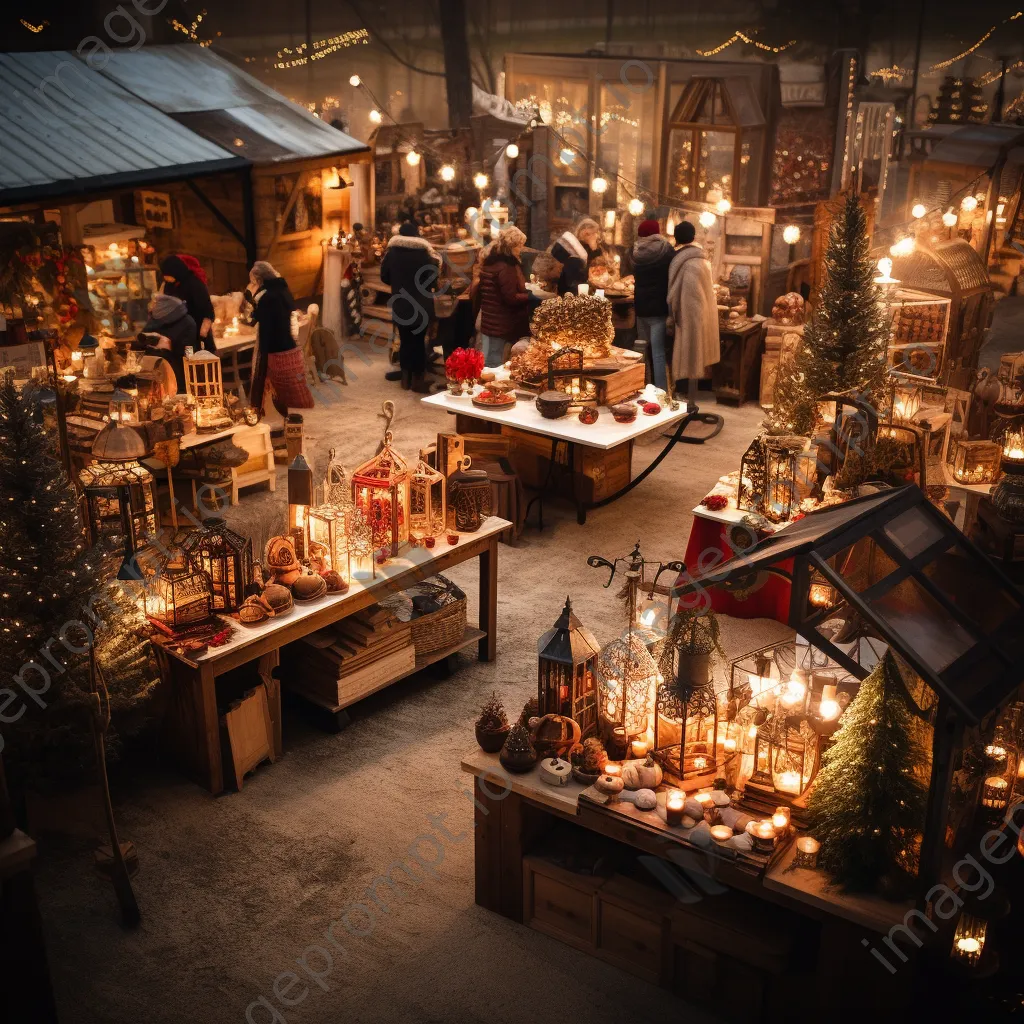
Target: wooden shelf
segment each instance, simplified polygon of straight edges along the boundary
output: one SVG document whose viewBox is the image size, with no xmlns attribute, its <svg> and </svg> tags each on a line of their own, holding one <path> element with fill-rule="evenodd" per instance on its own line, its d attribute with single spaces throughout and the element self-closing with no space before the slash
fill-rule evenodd
<svg viewBox="0 0 1024 1024">
<path fill-rule="evenodd" d="M 374 693 L 386 688 L 477 643 L 486 636 L 485 632 L 475 628 L 467 626 L 461 639 L 454 644 L 429 654 L 417 656 L 413 668 L 381 683 L 347 704 L 339 705 L 326 700 L 322 697 L 306 690 L 300 683 L 284 680 L 290 689 L 308 701 L 332 713 L 336 713 Z"/>
</svg>

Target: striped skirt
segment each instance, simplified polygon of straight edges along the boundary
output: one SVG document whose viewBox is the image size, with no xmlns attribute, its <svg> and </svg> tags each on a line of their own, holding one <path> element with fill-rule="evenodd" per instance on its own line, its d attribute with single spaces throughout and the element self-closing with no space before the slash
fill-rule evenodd
<svg viewBox="0 0 1024 1024">
<path fill-rule="evenodd" d="M 272 352 L 267 355 L 266 377 L 274 391 L 275 405 L 292 409 L 308 409 L 314 407 L 314 400 L 309 387 L 303 351 L 297 347 L 283 352 Z"/>
</svg>

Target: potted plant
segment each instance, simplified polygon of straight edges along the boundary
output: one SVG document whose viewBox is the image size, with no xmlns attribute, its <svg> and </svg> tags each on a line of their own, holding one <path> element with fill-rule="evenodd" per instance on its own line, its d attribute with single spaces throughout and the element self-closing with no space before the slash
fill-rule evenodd
<svg viewBox="0 0 1024 1024">
<path fill-rule="evenodd" d="M 659 665 L 660 672 L 671 687 L 687 692 L 705 686 L 711 678 L 713 657 L 716 653 L 725 658 L 725 653 L 721 643 L 719 624 L 714 612 L 710 608 L 704 609 L 699 605 L 689 608 L 680 605 L 670 623 Z"/>
<path fill-rule="evenodd" d="M 588 786 L 594 784 L 603 772 L 608 759 L 604 746 L 597 737 L 589 737 L 570 751 L 570 759 L 572 767 L 572 775 L 575 781 Z"/>
<path fill-rule="evenodd" d="M 479 745 L 486 753 L 498 753 L 502 748 L 510 730 L 510 726 L 501 700 L 492 691 L 492 696 L 482 706 L 481 713 L 476 722 L 475 729 L 476 738 Z"/>
<path fill-rule="evenodd" d="M 446 358 L 445 369 L 448 388 L 453 395 L 461 395 L 464 389 L 471 392 L 473 383 L 479 378 L 484 368 L 484 357 L 482 352 L 475 349 L 457 348 Z"/>
</svg>

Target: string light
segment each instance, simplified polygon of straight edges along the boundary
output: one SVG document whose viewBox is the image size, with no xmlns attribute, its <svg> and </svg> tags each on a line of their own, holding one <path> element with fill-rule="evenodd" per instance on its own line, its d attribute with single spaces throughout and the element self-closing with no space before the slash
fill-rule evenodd
<svg viewBox="0 0 1024 1024">
<path fill-rule="evenodd" d="M 313 41 L 307 55 L 307 43 L 294 48 L 287 47 L 277 52 L 278 61 L 273 64 L 275 69 L 285 69 L 304 65 L 313 60 L 319 60 L 341 49 L 360 44 L 368 44 L 370 40 L 369 32 L 365 28 L 347 32 L 340 35 Z"/>
<path fill-rule="evenodd" d="M 352 87 L 357 88 L 361 85 L 361 79 L 358 74 L 354 74 L 349 78 L 349 83 Z"/>
<path fill-rule="evenodd" d="M 942 223 L 948 228 L 953 228 L 957 225 L 958 217 L 951 206 L 942 216 Z"/>
<path fill-rule="evenodd" d="M 706 230 L 712 228 L 715 224 L 717 220 L 716 214 L 710 211 L 705 210 L 699 214 L 699 224 Z"/>
<path fill-rule="evenodd" d="M 476 188 L 480 190 L 486 189 L 489 183 L 489 178 L 484 172 L 477 172 L 473 178 L 473 183 Z"/>
<path fill-rule="evenodd" d="M 445 164 L 440 169 L 440 176 L 443 181 L 450 182 L 454 180 L 456 173 L 454 166 L 450 164 Z"/>
<path fill-rule="evenodd" d="M 913 72 L 909 70 L 901 67 L 894 63 L 891 67 L 882 68 L 871 72 L 871 77 L 877 77 L 881 78 L 884 84 L 888 85 L 890 81 L 901 81 Z"/>
<path fill-rule="evenodd" d="M 628 211 L 632 216 L 637 217 L 642 215 L 644 211 L 644 202 L 637 197 L 635 197 L 628 201 L 627 207 Z"/>
<path fill-rule="evenodd" d="M 169 23 L 173 29 L 185 35 L 192 41 L 197 43 L 202 47 L 207 47 L 211 45 L 213 39 L 201 39 L 197 32 L 199 26 L 206 16 L 208 12 L 204 9 L 198 13 L 193 21 L 188 26 L 174 18 L 170 19 Z"/>
<path fill-rule="evenodd" d="M 33 24 L 23 18 L 19 18 L 20 24 L 34 34 L 37 34 L 43 31 L 43 29 L 49 25 L 48 21 L 44 20 L 38 25 Z"/>
<path fill-rule="evenodd" d="M 912 208 L 911 213 L 914 218 L 920 220 L 927 214 L 927 208 L 921 203 L 916 203 Z"/>
<path fill-rule="evenodd" d="M 406 161 L 411 167 L 415 167 L 419 165 L 421 161 L 421 154 L 415 150 L 410 150 L 406 156 Z"/>
<path fill-rule="evenodd" d="M 978 205 L 978 198 L 974 195 L 966 195 L 961 202 L 961 209 L 969 213 L 974 211 Z"/>
<path fill-rule="evenodd" d="M 790 245 L 794 245 L 800 240 L 801 234 L 800 227 L 794 224 L 789 224 L 784 227 L 783 232 L 783 239 L 786 244 Z"/>
<path fill-rule="evenodd" d="M 608 182 L 604 177 L 598 176 L 591 181 L 591 190 L 597 194 L 602 194 L 606 192 L 608 187 Z"/>
<path fill-rule="evenodd" d="M 723 198 L 718 201 L 716 205 L 716 209 L 719 214 L 724 216 L 729 213 L 732 207 L 730 200 Z"/>
<path fill-rule="evenodd" d="M 763 51 L 778 54 L 795 45 L 797 39 L 792 39 L 778 47 L 762 43 L 741 31 L 736 30 L 731 37 L 716 47 L 708 50 L 697 49 L 696 54 L 705 57 L 713 56 L 721 52 L 738 41 L 754 46 Z"/>
<path fill-rule="evenodd" d="M 518 157 L 520 151 L 518 145 L 514 142 L 508 144 L 505 149 L 506 156 L 510 159 L 514 159 Z"/>
<path fill-rule="evenodd" d="M 383 115 L 378 109 L 371 109 L 368 115 L 369 120 L 375 124 L 381 124 L 383 120 Z"/>
</svg>

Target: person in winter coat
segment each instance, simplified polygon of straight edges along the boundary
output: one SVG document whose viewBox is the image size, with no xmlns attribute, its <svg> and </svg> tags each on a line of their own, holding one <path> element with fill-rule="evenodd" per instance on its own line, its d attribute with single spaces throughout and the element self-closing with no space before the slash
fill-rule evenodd
<svg viewBox="0 0 1024 1024">
<path fill-rule="evenodd" d="M 186 381 L 184 369 L 185 348 L 195 346 L 196 326 L 183 301 L 171 295 L 157 293 L 150 304 L 150 316 L 141 333 L 146 334 L 147 353 L 161 357 L 167 361 L 173 370 L 179 395 L 186 393 Z"/>
<path fill-rule="evenodd" d="M 185 303 L 188 312 L 196 325 L 196 336 L 192 343 L 195 348 L 205 348 L 214 351 L 212 331 L 215 315 L 207 284 L 206 275 L 196 258 L 186 254 L 172 254 L 161 261 L 160 268 L 163 279 L 163 293 L 180 299 Z"/>
<path fill-rule="evenodd" d="M 600 253 L 600 228 L 596 221 L 586 217 L 579 221 L 573 230 L 564 232 L 552 246 L 550 251 L 552 256 L 562 264 L 562 270 L 558 282 L 558 295 L 577 294 L 579 284 L 589 282 L 589 265 Z"/>
<path fill-rule="evenodd" d="M 675 236 L 680 245 L 669 268 L 668 295 L 671 322 L 674 326 L 674 341 L 671 367 L 672 381 L 697 380 L 708 375 L 706 369 L 721 359 L 716 297 L 710 264 L 704 257 L 704 250 L 694 242 L 695 228 L 688 222 L 684 222 L 676 227 Z"/>
<path fill-rule="evenodd" d="M 267 261 L 257 261 L 250 270 L 249 287 L 253 307 L 250 320 L 258 329 L 258 345 L 254 359 L 250 393 L 251 404 L 263 415 L 266 382 L 271 384 L 273 405 L 282 416 L 287 417 L 289 408 L 313 408 L 314 402 L 308 386 L 305 360 L 292 335 L 292 315 L 295 305 L 287 283 Z"/>
<path fill-rule="evenodd" d="M 403 389 L 423 393 L 430 392 L 424 378 L 426 364 L 425 338 L 434 315 L 433 295 L 437 287 L 442 258 L 427 240 L 420 237 L 418 226 L 413 221 L 405 221 L 397 233 L 390 238 L 380 269 L 381 282 L 390 286 L 392 293 L 388 305 L 400 337 L 399 362 Z"/>
<path fill-rule="evenodd" d="M 666 336 L 667 331 L 669 267 L 675 254 L 672 244 L 661 234 L 658 220 L 648 219 L 640 223 L 632 255 L 633 272 L 635 282 L 634 299 L 637 335 L 648 343 L 652 361 L 654 385 L 667 391 Z"/>
<path fill-rule="evenodd" d="M 514 225 L 507 225 L 501 232 L 483 261 L 473 303 L 479 305 L 481 330 L 486 367 L 495 367 L 504 363 L 506 348 L 529 334 L 530 300 L 520 259 L 526 240 L 525 234 Z"/>
</svg>

